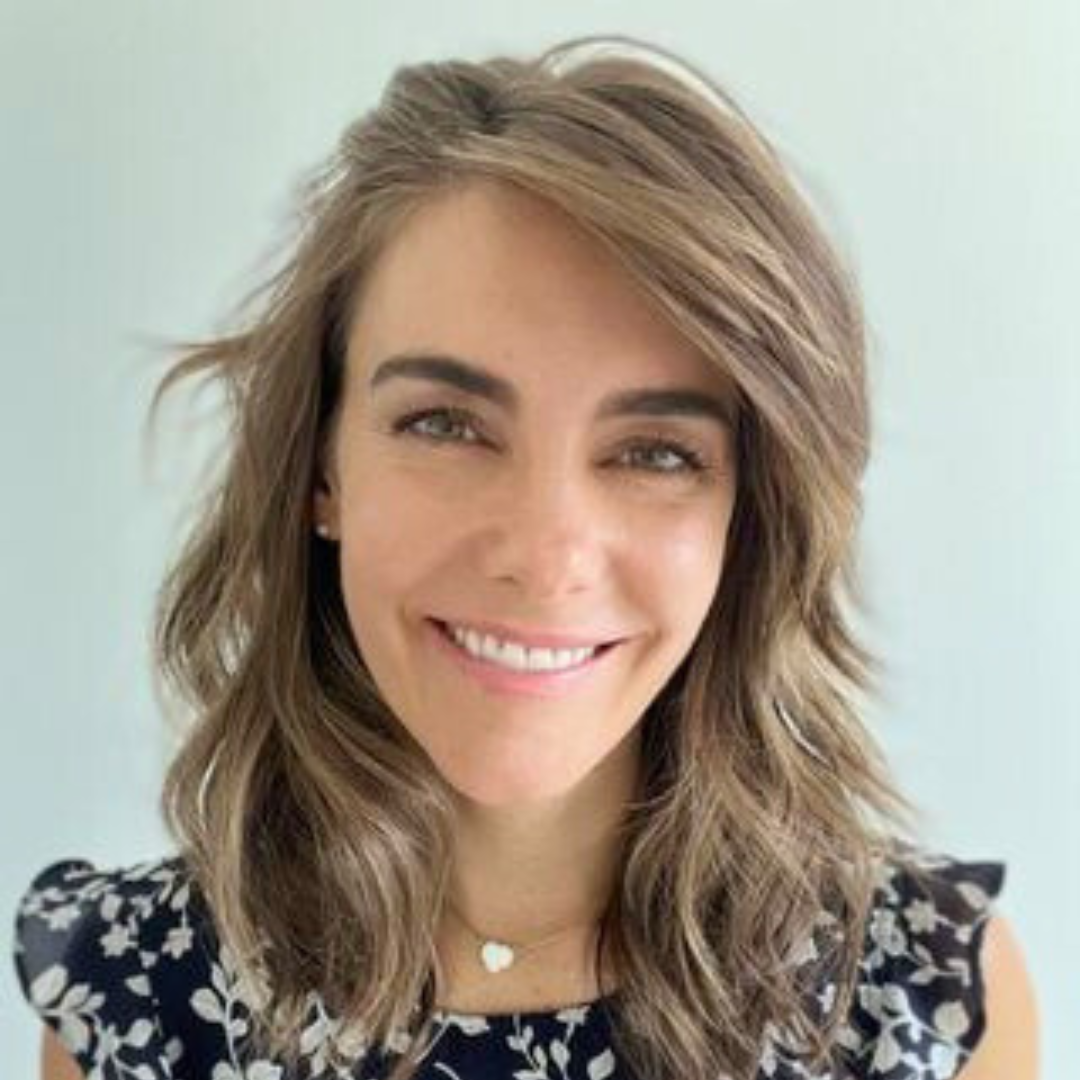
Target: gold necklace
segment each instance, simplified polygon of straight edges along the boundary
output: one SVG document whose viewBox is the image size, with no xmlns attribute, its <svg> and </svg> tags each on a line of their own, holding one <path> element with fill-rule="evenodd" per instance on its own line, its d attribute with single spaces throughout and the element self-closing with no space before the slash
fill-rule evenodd
<svg viewBox="0 0 1080 1080">
<path fill-rule="evenodd" d="M 446 900 L 448 908 L 474 938 L 478 944 L 478 958 L 480 963 L 488 973 L 495 974 L 510 968 L 521 958 L 583 926 L 593 925 L 590 923 L 573 925 L 536 942 L 525 945 L 515 945 L 506 941 L 484 935 L 477 931 L 451 902 Z"/>
</svg>

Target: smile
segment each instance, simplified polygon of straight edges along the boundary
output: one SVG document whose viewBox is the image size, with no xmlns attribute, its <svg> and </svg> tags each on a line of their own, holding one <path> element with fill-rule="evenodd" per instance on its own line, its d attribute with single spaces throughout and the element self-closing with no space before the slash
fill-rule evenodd
<svg viewBox="0 0 1080 1080">
<path fill-rule="evenodd" d="M 622 642 L 614 642 L 577 649 L 530 649 L 514 643 L 501 643 L 490 636 L 462 630 L 435 619 L 427 619 L 427 623 L 442 651 L 451 655 L 459 668 L 480 682 L 485 689 L 500 694 L 550 696 L 566 692 L 603 667 L 604 661 Z"/>
<path fill-rule="evenodd" d="M 457 644 L 474 657 L 511 670 L 526 671 L 550 671 L 563 670 L 579 666 L 604 646 L 590 646 L 578 648 L 553 648 L 531 647 L 516 642 L 499 640 L 493 636 L 470 629 L 443 623 L 443 629 Z"/>
</svg>

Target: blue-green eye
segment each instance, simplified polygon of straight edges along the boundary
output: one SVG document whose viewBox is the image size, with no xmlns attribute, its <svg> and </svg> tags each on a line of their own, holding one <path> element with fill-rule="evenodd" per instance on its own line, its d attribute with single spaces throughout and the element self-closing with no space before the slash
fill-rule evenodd
<svg viewBox="0 0 1080 1080">
<path fill-rule="evenodd" d="M 670 467 L 649 469 L 648 471 L 663 473 L 701 472 L 707 467 L 704 459 L 695 451 L 674 442 L 665 441 L 652 441 L 636 444 L 628 449 L 632 452 L 642 452 L 647 456 L 656 455 L 652 460 L 656 460 L 662 455 L 666 455 L 668 460 L 676 462 Z"/>
<path fill-rule="evenodd" d="M 436 444 L 475 443 L 483 441 L 475 433 L 472 416 L 465 411 L 448 406 L 410 412 L 394 421 L 392 428 L 393 434 L 407 436 Z M 671 464 L 659 467 L 647 465 L 630 467 L 662 476 L 675 476 L 705 472 L 709 464 L 700 453 L 676 441 L 668 439 L 647 439 L 633 443 L 625 448 L 625 453 L 634 457 L 642 456 L 647 460 L 666 460 Z M 453 433 L 466 429 L 473 431 L 473 438 L 462 438 Z M 436 420 L 436 432 L 422 430 L 420 426 Z"/>
<path fill-rule="evenodd" d="M 442 419 L 450 422 L 454 425 L 467 425 L 471 422 L 468 414 L 456 409 L 444 408 L 435 408 L 407 414 L 394 422 L 392 429 L 395 434 L 405 434 L 436 442 L 446 442 L 461 441 L 437 435 L 426 434 L 416 429 L 418 425 L 433 418 Z"/>
</svg>

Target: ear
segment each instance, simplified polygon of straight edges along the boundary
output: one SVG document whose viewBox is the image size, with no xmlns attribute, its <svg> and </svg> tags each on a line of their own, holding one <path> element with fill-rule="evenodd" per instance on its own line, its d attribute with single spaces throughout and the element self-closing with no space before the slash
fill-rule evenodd
<svg viewBox="0 0 1080 1080">
<path fill-rule="evenodd" d="M 325 449 L 318 454 L 316 476 L 311 495 L 313 527 L 328 539 L 335 538 L 340 534 L 339 527 L 340 509 L 339 486 L 337 479 L 335 464 Z M 320 531 L 323 526 L 328 530 L 324 533 Z"/>
<path fill-rule="evenodd" d="M 336 537 L 339 533 L 338 523 L 339 517 L 337 495 L 320 482 L 313 491 L 312 500 L 312 512 L 313 528 L 328 539 Z"/>
</svg>

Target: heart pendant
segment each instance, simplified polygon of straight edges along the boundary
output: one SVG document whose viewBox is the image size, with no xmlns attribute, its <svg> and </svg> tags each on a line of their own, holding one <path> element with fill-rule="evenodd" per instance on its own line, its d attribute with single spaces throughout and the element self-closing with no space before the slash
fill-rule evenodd
<svg viewBox="0 0 1080 1080">
<path fill-rule="evenodd" d="M 514 951 L 510 946 L 494 941 L 489 941 L 484 943 L 480 950 L 480 960 L 488 972 L 495 973 L 510 967 L 513 963 L 515 958 Z"/>
</svg>

